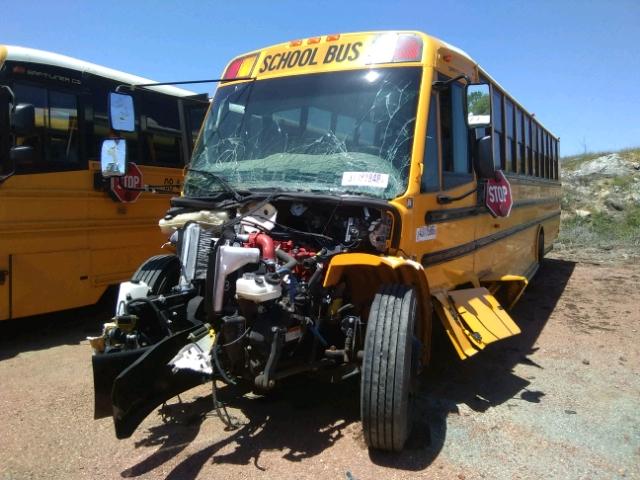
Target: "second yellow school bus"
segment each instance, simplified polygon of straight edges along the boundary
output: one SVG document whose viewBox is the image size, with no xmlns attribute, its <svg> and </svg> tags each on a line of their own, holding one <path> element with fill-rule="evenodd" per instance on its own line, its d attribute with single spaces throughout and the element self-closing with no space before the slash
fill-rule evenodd
<svg viewBox="0 0 640 480">
<path fill-rule="evenodd" d="M 123 284 L 120 297 L 131 299 L 125 311 L 137 313 L 141 333 L 157 325 L 157 336 L 141 335 L 135 344 L 128 315 L 105 328 L 104 336 L 93 339 L 97 405 L 113 406 L 117 437 L 127 437 L 156 403 L 200 381 L 202 372 L 227 379 L 230 374 L 264 391 L 274 387 L 282 377 L 323 367 L 334 368 L 334 377 L 361 373 L 361 413 L 366 443 L 373 448 L 400 450 L 411 428 L 410 401 L 420 369 L 430 360 L 432 321 L 440 321 L 461 360 L 474 355 L 493 342 L 521 332 L 506 310 L 517 301 L 559 232 L 560 186 L 558 179 L 558 140 L 466 53 L 424 33 L 400 31 L 327 35 L 288 42 L 243 54 L 230 62 L 210 107 L 185 178 L 183 196 L 172 201 L 174 209 L 164 221 L 175 228 L 176 267 L 183 272 L 171 298 L 175 304 L 191 303 L 193 315 L 178 313 L 166 298 L 137 293 L 140 285 Z M 209 352 L 215 361 L 207 368 L 193 365 L 178 351 L 190 342 L 184 329 L 191 322 L 197 344 L 188 348 Z M 202 370 L 190 381 L 188 370 Z M 126 355 L 137 361 L 127 368 Z M 177 373 L 167 374 L 169 361 Z"/>
<path fill-rule="evenodd" d="M 170 196 L 121 188 L 114 192 L 108 179 L 102 178 L 97 161 L 102 140 L 112 135 L 107 116 L 108 93 L 120 84 L 152 83 L 147 79 L 55 53 L 22 47 L 0 45 L 0 94 L 0 111 L 28 105 L 34 109 L 34 128 L 28 132 L 15 133 L 0 120 L 0 321 L 61 310 L 95 303 L 109 286 L 130 278 L 139 263 L 154 252 L 159 253 L 164 239 L 157 227 L 157 219 L 167 208 Z M 165 193 L 182 183 L 182 172 L 209 101 L 191 91 L 159 85 L 139 92 L 136 97 L 138 131 L 128 135 L 128 156 L 137 174 L 130 183 L 138 190 L 150 185 Z M 6 142 L 15 146 L 31 148 L 31 155 L 11 159 Z"/>
</svg>

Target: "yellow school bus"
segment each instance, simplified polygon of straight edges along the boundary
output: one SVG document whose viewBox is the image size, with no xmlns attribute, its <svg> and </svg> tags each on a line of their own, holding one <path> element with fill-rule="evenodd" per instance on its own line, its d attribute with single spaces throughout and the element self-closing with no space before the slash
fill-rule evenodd
<svg viewBox="0 0 640 480">
<path fill-rule="evenodd" d="M 165 239 L 157 229 L 157 219 L 167 209 L 169 196 L 139 191 L 152 186 L 165 192 L 181 183 L 182 171 L 208 102 L 189 91 L 171 87 L 153 87 L 136 95 L 138 132 L 128 136 L 132 175 L 123 183 L 112 183 L 101 177 L 98 163 L 101 141 L 112 134 L 107 119 L 107 93 L 121 84 L 151 83 L 146 79 L 54 53 L 21 47 L 0 45 L 0 109 L 4 119 L 0 127 L 0 320 L 12 319 L 95 303 L 109 286 L 128 279 L 143 259 L 158 251 Z M 11 109 L 24 112 L 24 107 L 30 107 L 35 123 L 30 131 L 15 132 L 6 113 Z"/>
<path fill-rule="evenodd" d="M 411 402 L 420 370 L 430 361 L 432 322 L 441 322 L 456 352 L 463 360 L 483 350 L 488 344 L 521 332 L 507 311 L 519 298 L 558 234 L 560 213 L 558 140 L 466 53 L 445 42 L 419 32 L 398 31 L 326 35 L 287 42 L 241 55 L 229 62 L 204 123 L 187 171 L 182 196 L 172 199 L 173 209 L 161 222 L 175 249 L 175 259 L 161 276 L 180 275 L 175 287 L 160 296 L 149 295 L 147 285 L 131 282 L 121 285 L 120 298 L 127 305 L 92 343 L 97 417 L 113 413 L 117 437 L 129 437 L 144 416 L 163 400 L 202 381 L 203 375 L 213 378 L 214 400 L 217 380 L 248 383 L 254 389 L 268 391 L 289 375 L 327 370 L 334 379 L 361 374 L 361 413 L 365 439 L 370 448 L 401 450 L 412 426 Z"/>
</svg>

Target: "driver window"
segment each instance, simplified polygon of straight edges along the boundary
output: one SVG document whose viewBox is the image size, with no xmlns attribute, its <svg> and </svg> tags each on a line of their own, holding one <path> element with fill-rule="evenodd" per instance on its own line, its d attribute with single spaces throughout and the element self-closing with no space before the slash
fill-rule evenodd
<svg viewBox="0 0 640 480">
<path fill-rule="evenodd" d="M 421 192 L 430 192 L 439 191 L 440 187 L 440 180 L 438 156 L 437 116 L 437 108 L 436 95 L 432 93 L 430 100 L 424 158 L 423 163 L 423 172 L 421 182 Z"/>
<path fill-rule="evenodd" d="M 443 180 L 443 189 L 447 190 L 472 181 L 473 179 L 469 152 L 468 131 L 464 117 L 464 87 L 458 83 L 454 83 L 450 87 L 439 92 L 440 139 L 441 145 Z M 447 79 L 447 76 L 440 79 Z"/>
</svg>

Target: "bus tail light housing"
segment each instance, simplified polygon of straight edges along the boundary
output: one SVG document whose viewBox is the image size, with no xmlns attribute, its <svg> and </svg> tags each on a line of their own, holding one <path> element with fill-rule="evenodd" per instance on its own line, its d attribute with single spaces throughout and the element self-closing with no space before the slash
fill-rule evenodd
<svg viewBox="0 0 640 480">
<path fill-rule="evenodd" d="M 384 33 L 376 36 L 368 50 L 366 62 L 368 64 L 415 62 L 422 61 L 423 41 L 419 36 L 414 34 L 394 33 Z"/>
</svg>

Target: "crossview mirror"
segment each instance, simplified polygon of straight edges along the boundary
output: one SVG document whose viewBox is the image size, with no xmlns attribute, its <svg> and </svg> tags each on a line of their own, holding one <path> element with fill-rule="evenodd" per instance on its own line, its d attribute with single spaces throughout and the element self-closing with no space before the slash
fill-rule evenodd
<svg viewBox="0 0 640 480">
<path fill-rule="evenodd" d="M 29 104 L 19 103 L 15 108 L 11 115 L 11 125 L 13 133 L 19 136 L 27 136 L 32 134 L 35 128 L 35 109 L 33 105 Z"/>
<path fill-rule="evenodd" d="M 22 145 L 20 146 L 15 146 L 10 149 L 10 161 L 12 165 L 16 165 L 27 164 L 33 162 L 34 158 L 34 151 L 33 147 L 29 146 Z"/>
<path fill-rule="evenodd" d="M 101 167 L 102 175 L 107 178 L 112 177 L 120 177 L 125 175 L 127 169 L 126 158 L 126 139 L 108 139 L 103 141 L 101 149 Z"/>
<path fill-rule="evenodd" d="M 115 92 L 110 92 L 109 97 L 109 116 L 111 128 L 116 131 L 133 132 L 135 131 L 135 114 L 133 97 L 129 95 Z"/>
<path fill-rule="evenodd" d="M 487 84 L 467 84 L 466 89 L 467 119 L 467 124 L 469 128 L 491 127 L 491 99 L 490 86 Z"/>
</svg>

